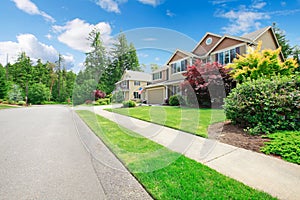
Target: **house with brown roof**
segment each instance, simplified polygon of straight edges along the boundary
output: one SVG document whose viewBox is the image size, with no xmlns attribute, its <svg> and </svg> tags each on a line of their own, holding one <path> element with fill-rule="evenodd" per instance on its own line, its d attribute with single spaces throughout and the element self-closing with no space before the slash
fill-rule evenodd
<svg viewBox="0 0 300 200">
<path fill-rule="evenodd" d="M 210 62 L 218 62 L 224 65 L 232 62 L 234 58 L 236 58 L 238 54 L 242 55 L 247 53 L 247 48 L 253 48 L 257 46 L 260 40 L 262 43 L 262 49 L 275 49 L 279 48 L 279 44 L 277 40 L 274 32 L 271 26 L 269 26 L 241 36 L 222 35 L 223 36 L 212 33 L 206 33 L 192 51 L 188 52 L 177 49 L 174 53 L 162 68 L 152 72 L 152 84 L 145 86 L 146 90 L 145 98 L 149 104 L 160 104 L 164 103 L 164 100 L 175 94 L 180 93 L 179 85 L 184 80 L 183 73 L 187 71 L 187 66 L 192 65 L 196 59 L 200 59 L 203 63 Z M 282 54 L 281 54 L 282 61 L 284 58 Z"/>
<path fill-rule="evenodd" d="M 124 97 L 124 101 L 130 100 L 134 100 L 145 99 L 145 93 L 141 92 L 145 89 L 145 87 L 151 83 L 152 79 L 151 74 L 137 71 L 126 70 L 122 76 L 121 80 L 119 82 L 115 83 L 116 89 L 115 87 L 115 92 L 122 92 Z"/>
</svg>

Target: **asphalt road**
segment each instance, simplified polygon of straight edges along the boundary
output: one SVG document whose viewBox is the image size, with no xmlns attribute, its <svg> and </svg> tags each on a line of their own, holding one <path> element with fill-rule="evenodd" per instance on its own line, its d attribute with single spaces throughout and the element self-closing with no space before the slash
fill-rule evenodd
<svg viewBox="0 0 300 200">
<path fill-rule="evenodd" d="M 98 199 L 150 199 L 150 197 L 131 175 L 120 163 L 98 138 L 96 138 L 86 126 L 70 108 L 61 106 L 40 106 L 40 107 L 0 110 L 0 199 L 10 200 L 15 199 L 21 200 L 22 199 L 89 199 L 93 200 Z M 113 163 L 115 167 L 101 161 L 101 159 Z"/>
</svg>

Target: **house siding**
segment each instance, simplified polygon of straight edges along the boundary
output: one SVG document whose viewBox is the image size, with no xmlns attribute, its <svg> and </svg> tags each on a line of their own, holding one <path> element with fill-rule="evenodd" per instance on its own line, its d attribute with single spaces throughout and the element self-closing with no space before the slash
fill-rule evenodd
<svg viewBox="0 0 300 200">
<path fill-rule="evenodd" d="M 215 51 L 219 51 L 230 47 L 233 46 L 245 43 L 243 42 L 228 38 L 226 38 L 214 49 L 214 53 Z"/>
<path fill-rule="evenodd" d="M 208 34 L 203 40 L 197 47 L 193 52 L 193 53 L 197 55 L 202 56 L 209 52 L 217 43 L 217 42 L 222 38 L 211 35 Z M 206 41 L 210 36 L 212 39 L 212 43 L 210 45 L 206 45 Z"/>
<path fill-rule="evenodd" d="M 262 41 L 262 49 L 277 49 L 278 47 L 276 43 L 275 39 L 272 35 L 271 30 L 268 31 L 261 36 L 256 40 L 257 42 Z"/>
</svg>

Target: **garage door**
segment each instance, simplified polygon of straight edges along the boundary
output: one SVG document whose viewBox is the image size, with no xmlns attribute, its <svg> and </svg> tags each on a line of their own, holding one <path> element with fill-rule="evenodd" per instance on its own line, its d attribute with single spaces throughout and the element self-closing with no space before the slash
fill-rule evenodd
<svg viewBox="0 0 300 200">
<path fill-rule="evenodd" d="M 148 90 L 148 104 L 163 104 L 164 100 L 164 89 L 162 88 L 157 88 L 159 89 L 154 89 Z"/>
</svg>

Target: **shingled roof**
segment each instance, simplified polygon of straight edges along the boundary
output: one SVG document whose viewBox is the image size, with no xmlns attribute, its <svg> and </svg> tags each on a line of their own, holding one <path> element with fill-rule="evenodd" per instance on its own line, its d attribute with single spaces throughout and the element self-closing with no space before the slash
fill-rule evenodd
<svg viewBox="0 0 300 200">
<path fill-rule="evenodd" d="M 244 38 L 249 39 L 253 41 L 255 41 L 257 39 L 264 33 L 271 28 L 273 27 L 269 26 L 268 26 L 250 33 L 242 35 L 241 37 Z"/>
</svg>

